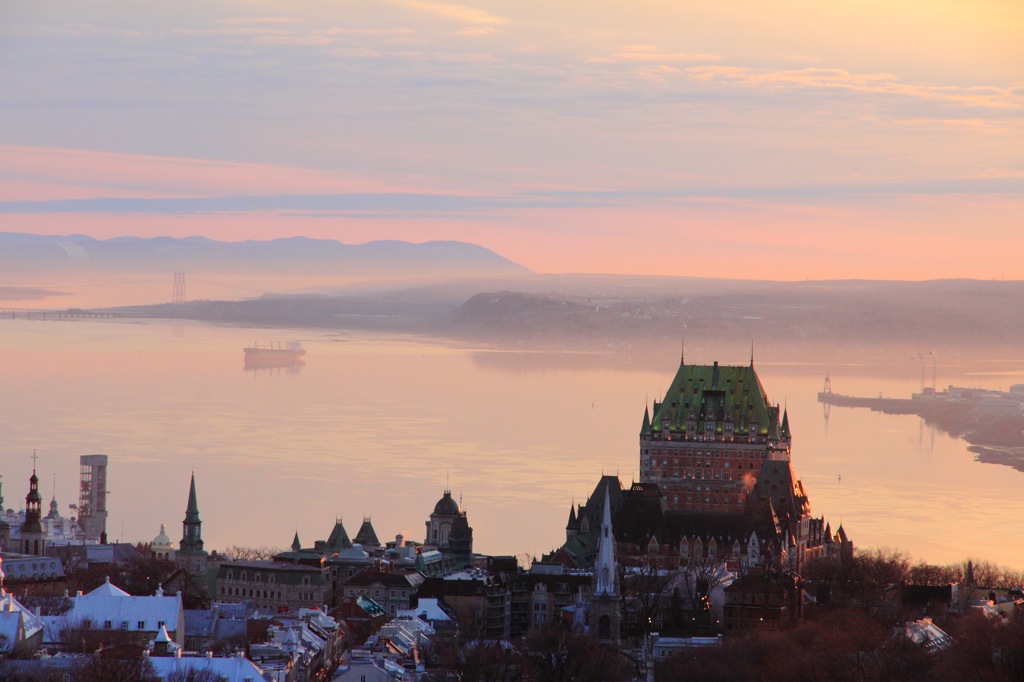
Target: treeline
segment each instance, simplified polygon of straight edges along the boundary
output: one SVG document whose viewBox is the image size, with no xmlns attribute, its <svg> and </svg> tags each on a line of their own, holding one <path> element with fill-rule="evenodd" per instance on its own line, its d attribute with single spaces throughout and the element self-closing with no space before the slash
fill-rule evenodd
<svg viewBox="0 0 1024 682">
<path fill-rule="evenodd" d="M 782 630 L 754 630 L 726 637 L 720 647 L 689 650 L 659 665 L 655 673 L 658 680 L 720 682 L 909 682 L 928 680 L 939 682 L 999 682 L 1024 679 L 1024 625 L 1018 620 L 992 622 L 979 612 L 969 613 L 947 624 L 947 633 L 953 638 L 947 649 L 932 650 L 907 638 L 903 628 L 865 611 L 841 609 L 829 612 Z"/>
<path fill-rule="evenodd" d="M 899 550 L 871 549 L 845 559 L 821 559 L 808 562 L 802 575 L 803 587 L 810 599 L 803 619 L 772 629 L 760 629 L 728 633 L 719 647 L 690 649 L 659 664 L 656 679 L 711 682 L 899 682 L 921 680 L 999 682 L 1024 679 L 1024 615 L 1018 607 L 1005 615 L 972 607 L 964 599 L 972 586 L 987 596 L 988 591 L 1020 590 L 1024 576 L 1020 571 L 1003 568 L 990 562 L 968 560 L 943 566 L 914 561 Z M 907 585 L 937 587 L 958 584 L 960 604 L 943 603 L 926 605 L 900 600 Z M 948 637 L 939 640 L 917 641 L 908 636 L 907 624 L 929 614 Z"/>
</svg>

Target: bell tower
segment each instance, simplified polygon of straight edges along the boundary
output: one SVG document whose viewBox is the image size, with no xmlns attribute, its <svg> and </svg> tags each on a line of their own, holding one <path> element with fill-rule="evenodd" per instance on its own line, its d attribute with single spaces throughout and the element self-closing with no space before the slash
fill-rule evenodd
<svg viewBox="0 0 1024 682">
<path fill-rule="evenodd" d="M 38 490 L 38 480 L 35 468 L 36 456 L 33 452 L 33 470 L 30 480 L 30 489 L 26 499 L 26 509 L 25 518 L 20 530 L 20 547 L 23 554 L 42 556 L 45 552 L 45 535 L 41 522 L 41 496 Z"/>
<path fill-rule="evenodd" d="M 605 489 L 604 504 L 597 557 L 594 568 L 594 587 L 590 610 L 590 633 L 595 633 L 600 641 L 617 644 L 620 640 L 621 622 L 621 601 L 619 592 L 617 563 L 615 557 L 615 542 L 612 530 L 610 493 L 606 482 Z"/>
<path fill-rule="evenodd" d="M 194 472 L 191 479 L 187 509 L 183 523 L 183 536 L 179 544 L 179 550 L 175 556 L 176 567 L 181 568 L 191 575 L 204 575 L 207 571 L 207 558 L 208 554 L 204 549 L 201 534 L 201 523 L 197 502 Z"/>
</svg>

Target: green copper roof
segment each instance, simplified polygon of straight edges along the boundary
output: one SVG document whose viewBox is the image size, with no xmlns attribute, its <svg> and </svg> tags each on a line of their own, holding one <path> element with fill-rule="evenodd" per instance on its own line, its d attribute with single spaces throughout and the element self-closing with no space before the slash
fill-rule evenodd
<svg viewBox="0 0 1024 682">
<path fill-rule="evenodd" d="M 334 551 L 339 551 L 352 548 L 352 543 L 342 523 L 341 519 L 336 519 L 335 525 L 326 543 L 327 549 Z"/>
<path fill-rule="evenodd" d="M 650 428 L 652 433 L 661 433 L 667 420 L 669 431 L 674 432 L 685 432 L 688 420 L 696 421 L 698 435 L 704 434 L 707 422 L 715 425 L 716 433 L 720 433 L 724 422 L 731 420 L 738 432 L 745 432 L 750 422 L 756 422 L 758 435 L 767 436 L 778 424 L 778 409 L 770 405 L 765 391 L 753 366 L 715 365 L 681 365 L 662 402 L 655 402 Z"/>
<path fill-rule="evenodd" d="M 649 411 L 645 405 L 645 410 L 643 422 L 642 427 L 640 434 L 641 437 L 646 436 L 650 436 L 652 432 L 652 428 Z"/>
<path fill-rule="evenodd" d="M 363 522 L 355 538 L 355 542 L 361 545 L 379 546 L 380 543 L 370 520 L 367 516 Z"/>
<path fill-rule="evenodd" d="M 196 494 L 194 472 L 191 477 L 190 489 L 185 520 L 188 521 L 199 521 L 199 513 Z"/>
</svg>

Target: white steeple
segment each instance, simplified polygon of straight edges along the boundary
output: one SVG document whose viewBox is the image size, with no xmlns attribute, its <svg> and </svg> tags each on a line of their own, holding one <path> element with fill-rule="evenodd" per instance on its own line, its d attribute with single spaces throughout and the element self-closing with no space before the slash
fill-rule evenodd
<svg viewBox="0 0 1024 682">
<path fill-rule="evenodd" d="M 615 581 L 617 570 L 615 558 L 615 542 L 612 531 L 609 488 L 606 481 L 603 515 L 601 527 L 597 558 L 595 562 L 595 571 L 597 575 L 597 583 L 595 594 L 600 595 L 616 595 Z"/>
</svg>

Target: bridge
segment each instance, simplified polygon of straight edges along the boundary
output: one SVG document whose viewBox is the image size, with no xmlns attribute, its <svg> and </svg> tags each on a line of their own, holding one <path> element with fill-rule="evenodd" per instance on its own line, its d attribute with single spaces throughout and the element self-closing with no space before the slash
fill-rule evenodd
<svg viewBox="0 0 1024 682">
<path fill-rule="evenodd" d="M 93 310 L 76 308 L 58 309 L 36 309 L 0 307 L 0 319 L 52 320 L 98 319 L 127 317 L 127 313 L 108 310 Z"/>
</svg>

